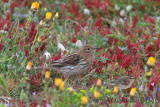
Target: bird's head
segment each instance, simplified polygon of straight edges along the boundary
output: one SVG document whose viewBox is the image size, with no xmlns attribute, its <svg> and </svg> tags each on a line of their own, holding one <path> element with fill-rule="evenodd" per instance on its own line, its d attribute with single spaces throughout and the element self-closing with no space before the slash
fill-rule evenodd
<svg viewBox="0 0 160 107">
<path fill-rule="evenodd" d="M 91 62 L 93 55 L 94 50 L 98 48 L 94 48 L 93 46 L 87 44 L 87 45 L 82 46 L 80 50 L 79 49 L 79 54 L 83 57 L 88 61 Z"/>
</svg>

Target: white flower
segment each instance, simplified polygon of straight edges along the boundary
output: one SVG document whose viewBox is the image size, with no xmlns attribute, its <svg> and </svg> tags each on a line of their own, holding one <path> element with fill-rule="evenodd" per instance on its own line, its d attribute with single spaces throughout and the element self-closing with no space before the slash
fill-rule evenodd
<svg viewBox="0 0 160 107">
<path fill-rule="evenodd" d="M 47 51 L 46 52 L 45 50 L 44 55 L 46 59 L 47 60 L 51 58 L 51 54 Z"/>
<path fill-rule="evenodd" d="M 90 9 L 89 11 L 86 7 L 84 10 L 84 14 L 89 15 L 90 13 Z"/>
<path fill-rule="evenodd" d="M 126 8 L 127 12 L 130 12 L 132 10 L 132 6 L 130 5 L 129 4 Z"/>
<path fill-rule="evenodd" d="M 115 8 L 115 10 L 119 11 L 120 9 L 120 8 L 116 3 Z"/>
<path fill-rule="evenodd" d="M 114 19 L 111 23 L 111 26 L 116 27 L 116 25 L 117 25 L 115 20 Z"/>
<path fill-rule="evenodd" d="M 119 22 L 123 25 L 124 25 L 124 21 L 121 17 L 119 20 Z"/>
<path fill-rule="evenodd" d="M 76 46 L 80 47 L 84 46 L 83 45 L 81 40 L 77 40 L 76 45 Z"/>
<path fill-rule="evenodd" d="M 126 11 L 124 9 L 120 11 L 120 16 L 124 16 L 126 13 Z"/>
<path fill-rule="evenodd" d="M 62 46 L 64 45 L 58 42 L 58 49 L 62 51 L 62 52 L 66 50 L 64 46 Z"/>
</svg>

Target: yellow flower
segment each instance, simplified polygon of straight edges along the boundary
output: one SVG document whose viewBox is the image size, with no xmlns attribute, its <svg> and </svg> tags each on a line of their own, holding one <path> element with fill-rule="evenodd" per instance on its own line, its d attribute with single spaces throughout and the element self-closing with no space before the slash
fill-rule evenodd
<svg viewBox="0 0 160 107">
<path fill-rule="evenodd" d="M 114 88 L 113 93 L 116 94 L 118 93 L 118 86 L 114 86 Z"/>
<path fill-rule="evenodd" d="M 26 67 L 27 70 L 31 70 L 32 66 L 32 63 L 30 62 L 29 61 Z"/>
<path fill-rule="evenodd" d="M 152 74 L 152 70 L 151 68 L 149 72 L 147 72 L 147 76 L 150 77 Z"/>
<path fill-rule="evenodd" d="M 37 2 L 33 2 L 31 8 L 32 9 L 39 9 L 39 3 Z"/>
<path fill-rule="evenodd" d="M 58 18 L 59 17 L 59 13 L 57 12 L 56 11 L 55 18 Z"/>
<path fill-rule="evenodd" d="M 99 78 L 97 82 L 97 86 L 99 86 L 99 88 L 102 84 L 102 80 Z"/>
<path fill-rule="evenodd" d="M 154 66 L 156 61 L 154 57 L 149 57 L 148 62 L 147 60 L 147 65 L 152 66 Z"/>
<path fill-rule="evenodd" d="M 39 23 L 40 27 L 41 25 L 42 27 L 43 21 L 42 19 Z"/>
<path fill-rule="evenodd" d="M 81 103 L 85 105 L 86 104 L 87 104 L 89 99 L 88 98 L 87 96 L 81 96 Z"/>
<path fill-rule="evenodd" d="M 51 12 L 47 12 L 46 15 L 46 20 L 50 20 L 52 16 L 52 13 Z"/>
<path fill-rule="evenodd" d="M 64 82 L 62 80 L 59 87 L 59 90 L 63 91 L 64 89 Z"/>
<path fill-rule="evenodd" d="M 60 78 L 55 78 L 55 86 L 58 87 L 59 87 L 61 82 L 62 82 L 62 79 Z"/>
<path fill-rule="evenodd" d="M 41 42 L 42 40 L 40 35 L 38 38 L 38 42 Z"/>
<path fill-rule="evenodd" d="M 46 79 L 49 79 L 50 77 L 50 72 L 48 71 L 46 71 L 45 76 Z"/>
<path fill-rule="evenodd" d="M 95 90 L 94 92 L 94 96 L 97 100 L 100 96 L 100 92 Z"/>
<path fill-rule="evenodd" d="M 130 96 L 135 96 L 136 91 L 137 89 L 136 88 L 132 88 L 130 92 Z"/>
</svg>

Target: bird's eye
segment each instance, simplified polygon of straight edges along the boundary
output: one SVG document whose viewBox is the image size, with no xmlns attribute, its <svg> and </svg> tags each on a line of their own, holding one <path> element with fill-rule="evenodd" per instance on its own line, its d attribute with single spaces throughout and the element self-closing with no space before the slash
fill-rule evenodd
<svg viewBox="0 0 160 107">
<path fill-rule="evenodd" d="M 90 48 L 87 49 L 90 50 Z"/>
</svg>

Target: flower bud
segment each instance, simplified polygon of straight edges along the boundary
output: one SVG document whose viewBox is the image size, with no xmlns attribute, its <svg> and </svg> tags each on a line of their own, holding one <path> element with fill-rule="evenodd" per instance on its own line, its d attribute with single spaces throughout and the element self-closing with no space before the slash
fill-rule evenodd
<svg viewBox="0 0 160 107">
<path fill-rule="evenodd" d="M 86 9 L 84 9 L 84 14 L 89 15 L 90 15 L 90 9 L 89 11 L 86 7 Z"/>
<path fill-rule="evenodd" d="M 50 77 L 50 72 L 48 71 L 46 71 L 45 76 L 46 79 L 49 79 Z"/>
<path fill-rule="evenodd" d="M 120 16 L 125 16 L 126 12 L 124 9 L 120 11 Z"/>
<path fill-rule="evenodd" d="M 50 20 L 52 16 L 52 13 L 51 12 L 47 12 L 46 15 L 46 20 Z"/>
<path fill-rule="evenodd" d="M 129 4 L 126 8 L 127 12 L 130 12 L 132 10 L 132 6 L 130 5 Z"/>
<path fill-rule="evenodd" d="M 58 42 L 58 49 L 62 51 L 63 52 L 66 50 L 63 44 L 62 44 Z"/>
<path fill-rule="evenodd" d="M 55 86 L 58 87 L 59 87 L 61 82 L 62 82 L 62 79 L 60 78 L 55 78 Z"/>
<path fill-rule="evenodd" d="M 62 80 L 59 87 L 59 90 L 63 91 L 64 89 L 64 82 Z"/>
<path fill-rule="evenodd" d="M 45 51 L 44 54 L 44 56 L 46 59 L 47 60 L 51 58 L 51 54 L 47 51 Z"/>
<path fill-rule="evenodd" d="M 114 92 L 114 94 L 118 94 L 118 86 L 114 86 L 113 94 Z"/>
<path fill-rule="evenodd" d="M 85 105 L 88 103 L 88 97 L 86 96 L 81 96 L 81 103 Z"/>
<path fill-rule="evenodd" d="M 40 27 L 41 26 L 43 25 L 43 21 L 42 19 L 39 23 Z"/>
<path fill-rule="evenodd" d="M 152 73 L 152 68 L 149 72 L 148 71 L 146 75 L 149 77 L 151 77 Z"/>
<path fill-rule="evenodd" d="M 38 38 L 38 42 L 41 42 L 42 40 L 40 35 Z"/>
<path fill-rule="evenodd" d="M 76 46 L 80 47 L 84 46 L 83 45 L 81 40 L 77 40 L 76 45 Z"/>
<path fill-rule="evenodd" d="M 29 61 L 26 67 L 27 70 L 31 70 L 32 66 L 32 63 L 30 62 Z"/>
<path fill-rule="evenodd" d="M 37 2 L 33 2 L 31 8 L 32 9 L 39 9 L 39 3 Z"/>
<path fill-rule="evenodd" d="M 97 86 L 100 87 L 102 84 L 102 80 L 99 78 L 97 82 Z"/>
<path fill-rule="evenodd" d="M 100 96 L 100 92 L 95 90 L 94 92 L 94 96 L 97 100 Z"/>
<path fill-rule="evenodd" d="M 147 60 L 147 65 L 151 66 L 155 66 L 155 63 L 156 61 L 154 57 L 149 57 L 148 62 Z"/>
<path fill-rule="evenodd" d="M 56 11 L 55 18 L 58 18 L 59 17 L 59 13 L 57 12 Z"/>
<path fill-rule="evenodd" d="M 135 96 L 135 94 L 137 89 L 136 88 L 132 88 L 130 92 L 130 96 L 133 96 L 131 97 Z"/>
</svg>

